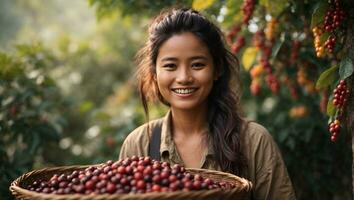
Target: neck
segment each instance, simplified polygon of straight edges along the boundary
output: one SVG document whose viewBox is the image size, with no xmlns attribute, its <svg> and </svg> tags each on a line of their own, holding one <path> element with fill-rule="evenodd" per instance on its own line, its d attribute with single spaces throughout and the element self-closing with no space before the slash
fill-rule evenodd
<svg viewBox="0 0 354 200">
<path fill-rule="evenodd" d="M 187 136 L 199 134 L 204 134 L 206 133 L 208 129 L 207 114 L 207 109 L 202 109 L 199 111 L 182 110 L 172 109 L 171 110 L 172 117 L 173 131 L 174 134 L 178 134 L 181 136 Z"/>
</svg>

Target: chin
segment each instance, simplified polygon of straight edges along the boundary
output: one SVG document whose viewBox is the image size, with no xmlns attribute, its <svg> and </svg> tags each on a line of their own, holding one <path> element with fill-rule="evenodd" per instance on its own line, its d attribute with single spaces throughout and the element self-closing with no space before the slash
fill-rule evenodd
<svg viewBox="0 0 354 200">
<path fill-rule="evenodd" d="M 185 103 L 181 103 L 171 104 L 171 108 L 174 109 L 186 111 L 195 110 L 199 109 L 201 107 L 200 104 L 198 104 L 190 102 L 183 102 Z"/>
</svg>

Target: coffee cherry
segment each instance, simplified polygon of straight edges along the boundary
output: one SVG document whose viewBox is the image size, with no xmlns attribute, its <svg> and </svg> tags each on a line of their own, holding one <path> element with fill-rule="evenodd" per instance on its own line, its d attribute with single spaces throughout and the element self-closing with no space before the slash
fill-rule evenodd
<svg viewBox="0 0 354 200">
<path fill-rule="evenodd" d="M 109 183 L 108 185 L 107 183 L 106 190 L 107 192 L 112 194 L 113 193 L 116 191 L 116 187 L 115 184 L 111 183 Z"/>
<path fill-rule="evenodd" d="M 152 187 L 152 192 L 160 192 L 161 190 L 161 186 L 156 184 L 155 183 Z"/>
<path fill-rule="evenodd" d="M 117 172 L 121 174 L 125 174 L 126 172 L 125 167 L 124 166 L 120 166 L 117 168 Z"/>
</svg>

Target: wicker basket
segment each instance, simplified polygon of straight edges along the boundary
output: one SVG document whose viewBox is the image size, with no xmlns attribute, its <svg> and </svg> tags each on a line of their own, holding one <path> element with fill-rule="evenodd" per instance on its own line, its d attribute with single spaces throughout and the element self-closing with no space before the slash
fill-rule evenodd
<svg viewBox="0 0 354 200">
<path fill-rule="evenodd" d="M 93 195 L 76 194 L 64 195 L 60 195 L 39 193 L 24 189 L 31 183 L 36 180 L 47 180 L 55 174 L 59 174 L 63 173 L 68 174 L 75 170 L 83 170 L 88 166 L 69 166 L 67 167 L 46 168 L 29 172 L 21 176 L 11 183 L 10 190 L 17 200 L 30 200 L 34 199 L 43 200 L 101 200 L 142 200 L 185 200 L 189 199 L 198 200 L 215 200 L 219 199 L 226 200 L 230 200 L 249 199 L 249 197 L 252 186 L 251 182 L 247 180 L 231 174 L 210 170 L 189 168 L 186 170 L 192 174 L 199 174 L 205 178 L 209 178 L 215 181 L 221 181 L 233 183 L 237 186 L 233 189 L 225 191 L 216 189 L 212 190 L 192 191 L 188 192 L 180 191 L 172 192 L 156 193 L 134 194 L 115 194 Z"/>
</svg>

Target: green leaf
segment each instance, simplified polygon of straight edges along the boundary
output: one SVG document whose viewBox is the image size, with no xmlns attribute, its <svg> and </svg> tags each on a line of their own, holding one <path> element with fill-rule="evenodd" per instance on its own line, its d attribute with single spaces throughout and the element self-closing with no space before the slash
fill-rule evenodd
<svg viewBox="0 0 354 200">
<path fill-rule="evenodd" d="M 280 49 L 283 44 L 285 39 L 284 35 L 283 33 L 280 40 L 277 40 L 277 41 L 272 49 L 272 55 L 271 55 L 273 59 L 276 57 Z"/>
<path fill-rule="evenodd" d="M 322 47 L 323 45 L 328 38 L 330 36 L 328 32 L 324 32 L 320 37 L 321 45 Z"/>
<path fill-rule="evenodd" d="M 89 101 L 83 101 L 79 106 L 79 111 L 83 113 L 90 111 L 93 107 L 94 106 L 93 102 Z"/>
<path fill-rule="evenodd" d="M 353 62 L 352 61 L 350 57 L 348 56 L 346 56 L 341 60 L 339 70 L 340 79 L 343 80 L 347 78 L 353 74 L 354 70 Z"/>
<path fill-rule="evenodd" d="M 242 56 L 242 62 L 244 69 L 248 71 L 254 62 L 258 53 L 258 49 L 254 47 L 248 47 L 244 52 Z"/>
<path fill-rule="evenodd" d="M 286 0 L 260 0 L 259 3 L 261 5 L 265 7 L 268 13 L 270 13 L 271 16 L 277 17 L 286 7 L 288 3 L 288 1 Z"/>
<path fill-rule="evenodd" d="M 328 8 L 328 3 L 325 1 L 320 1 L 316 6 L 312 15 L 311 22 L 311 29 L 313 28 L 323 21 L 324 18 L 327 10 Z"/>
<path fill-rule="evenodd" d="M 226 13 L 224 17 L 223 23 L 227 25 L 228 26 L 232 25 L 236 22 L 241 21 L 243 15 L 240 8 L 242 7 L 243 0 L 227 0 L 226 5 Z"/>
<path fill-rule="evenodd" d="M 105 112 L 101 111 L 97 111 L 94 115 L 94 118 L 97 120 L 106 121 L 110 119 L 111 117 L 110 115 Z"/>
<path fill-rule="evenodd" d="M 214 0 L 193 0 L 192 7 L 197 10 L 202 11 L 200 10 L 204 10 L 210 7 L 214 2 Z"/>
<path fill-rule="evenodd" d="M 335 106 L 333 105 L 332 100 L 334 98 L 330 98 L 328 101 L 327 106 L 327 115 L 330 116 L 330 117 L 335 115 L 336 109 L 335 111 Z"/>
<path fill-rule="evenodd" d="M 338 68 L 338 66 L 334 66 L 324 71 L 320 76 L 316 83 L 316 89 L 322 89 L 332 84 L 335 80 L 336 73 L 335 73 Z"/>
</svg>

